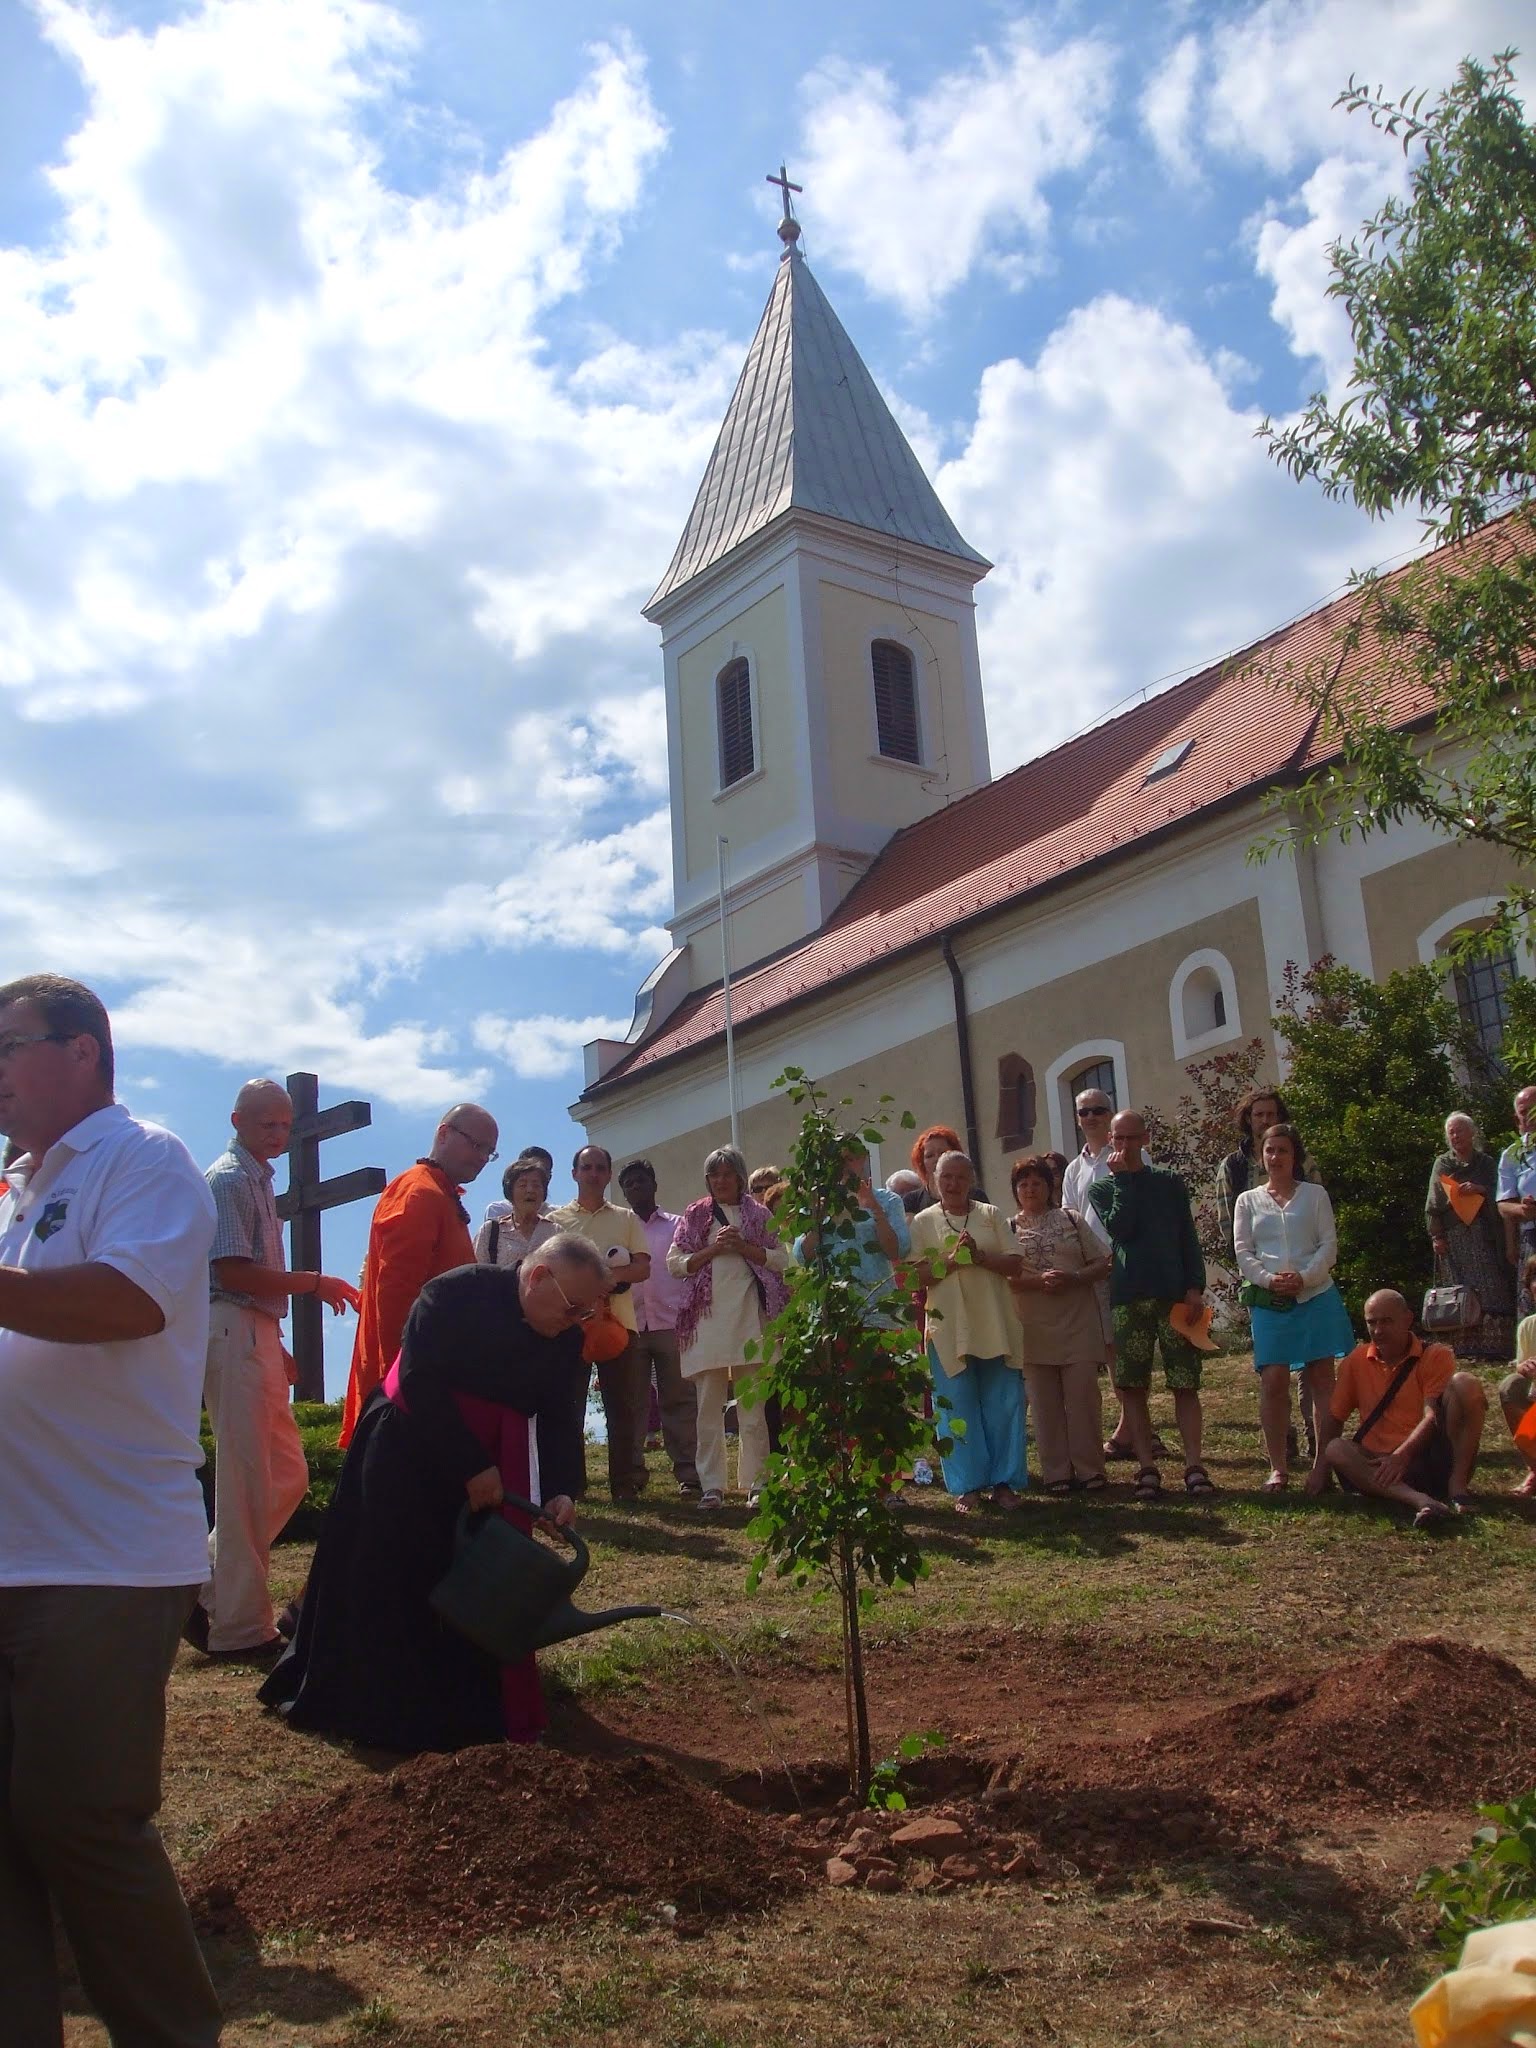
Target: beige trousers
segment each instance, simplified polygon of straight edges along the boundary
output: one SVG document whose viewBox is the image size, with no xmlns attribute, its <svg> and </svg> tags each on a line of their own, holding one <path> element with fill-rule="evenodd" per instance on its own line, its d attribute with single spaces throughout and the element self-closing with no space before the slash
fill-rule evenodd
<svg viewBox="0 0 1536 2048">
<path fill-rule="evenodd" d="M 204 1396 L 216 1445 L 214 1526 L 209 1539 L 210 1575 L 200 1596 L 210 1620 L 208 1646 L 211 1651 L 245 1650 L 269 1641 L 276 1630 L 268 1580 L 270 1546 L 305 1497 L 310 1477 L 290 1402 L 278 1322 L 260 1312 L 215 1300 L 211 1309 Z"/>
<path fill-rule="evenodd" d="M 725 1367 L 703 1370 L 689 1376 L 697 1397 L 697 1470 L 702 1491 L 726 1493 L 728 1484 L 727 1447 L 723 1416 L 734 1384 L 737 1393 L 751 1389 L 752 1375 L 742 1367 L 735 1371 Z M 738 1401 L 738 1481 L 741 1491 L 750 1492 L 760 1484 L 770 1452 L 767 1416 L 764 1403 Z"/>
<path fill-rule="evenodd" d="M 1042 1483 L 1047 1486 L 1104 1475 L 1103 1428 L 1098 1363 L 1090 1362 L 1064 1365 L 1025 1365 L 1023 1371 L 1028 1394 L 1029 1414 L 1041 1468 Z"/>
</svg>

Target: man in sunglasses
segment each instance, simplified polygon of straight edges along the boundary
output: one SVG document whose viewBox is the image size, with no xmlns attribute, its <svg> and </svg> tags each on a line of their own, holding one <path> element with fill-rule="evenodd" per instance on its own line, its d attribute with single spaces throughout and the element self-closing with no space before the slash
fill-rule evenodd
<svg viewBox="0 0 1536 2048">
<path fill-rule="evenodd" d="M 1111 1249 L 1108 1234 L 1089 1198 L 1090 1187 L 1110 1173 L 1110 1125 L 1115 1109 L 1102 1089 L 1088 1088 L 1079 1093 L 1075 1102 L 1076 1119 L 1083 1139 L 1082 1149 L 1068 1165 L 1063 1178 L 1062 1206 L 1080 1214 L 1107 1250 Z M 1108 1279 L 1097 1284 L 1096 1296 L 1105 1345 L 1105 1364 L 1113 1381 L 1115 1346 Z M 1133 1460 L 1136 1455 L 1122 1404 L 1115 1429 L 1105 1443 L 1105 1456 L 1112 1459 Z M 1159 1438 L 1158 1450 L 1166 1451 Z"/>
<path fill-rule="evenodd" d="M 380 1196 L 373 1215 L 361 1287 L 361 1303 L 339 1443 L 349 1445 L 365 1402 L 388 1372 L 398 1354 L 407 1316 L 426 1281 L 475 1259 L 468 1214 L 461 1198 L 464 1189 L 497 1155 L 498 1128 L 494 1117 L 476 1104 L 458 1104 L 438 1124 L 431 1151 L 389 1184 Z"/>
<path fill-rule="evenodd" d="M 79 983 L 40 973 L 0 986 L 0 1135 L 15 1149 L 0 1187 L 0 1719 L 0 2037 L 16 2043 L 59 2042 L 64 2034 L 52 1920 L 58 1911 L 87 1993 L 115 2042 L 215 2044 L 221 2015 L 176 1879 L 152 1820 L 160 1804 L 166 1681 L 207 1560 L 198 1424 L 209 1320 L 208 1262 L 216 1228 L 213 1196 L 186 1148 L 170 1132 L 137 1122 L 114 1098 L 112 1033 L 103 1003 Z"/>
</svg>

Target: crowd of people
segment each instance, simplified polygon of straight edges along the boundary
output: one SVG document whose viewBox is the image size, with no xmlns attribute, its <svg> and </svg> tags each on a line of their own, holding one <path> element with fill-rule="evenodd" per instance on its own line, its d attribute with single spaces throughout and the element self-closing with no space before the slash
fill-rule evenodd
<svg viewBox="0 0 1536 2048">
<path fill-rule="evenodd" d="M 475 1517 L 570 1528 L 587 1485 L 584 1421 L 593 1366 L 604 1414 L 609 1495 L 635 1502 L 651 1483 L 646 1444 L 659 1436 L 678 1494 L 717 1514 L 728 1493 L 734 1420 L 737 1486 L 753 1501 L 776 1448 L 774 1404 L 753 1398 L 753 1357 L 819 1241 L 781 1239 L 782 1174 L 721 1145 L 702 1161 L 702 1192 L 669 1210 L 650 1161 L 615 1162 L 595 1143 L 575 1153 L 572 1199 L 553 1203 L 551 1153 L 521 1147 L 476 1233 L 463 1195 L 498 1154 L 497 1120 L 481 1105 L 458 1104 L 376 1203 L 360 1283 L 287 1265 L 274 1199 L 272 1162 L 289 1147 L 293 1106 L 277 1082 L 251 1081 L 235 1097 L 230 1145 L 204 1173 L 173 1134 L 136 1120 L 114 1099 L 111 1022 L 90 989 L 39 974 L 0 985 L 0 1423 L 9 1456 L 0 1510 L 0 1975 L 16 2040 L 54 2043 L 62 2033 L 51 1915 L 68 1932 L 85 1987 L 116 2040 L 194 2044 L 218 2040 L 218 2007 L 153 1816 L 159 1804 L 165 1684 L 181 1637 L 209 1658 L 269 1664 L 261 1696 L 293 1724 L 408 1751 L 538 1737 L 545 1715 L 532 1659 L 505 1665 L 443 1627 L 431 1599 Z M 1091 1087 L 1077 1097 L 1077 1155 L 1034 1152 L 1012 1164 L 1008 1208 L 989 1202 L 956 1129 L 933 1124 L 882 1187 L 859 1140 L 847 1140 L 849 1255 L 875 1321 L 894 1322 L 888 1288 L 902 1270 L 921 1286 L 935 1444 L 911 1475 L 921 1485 L 938 1465 L 956 1513 L 1018 1509 L 1029 1486 L 1030 1424 L 1044 1494 L 1103 1493 L 1113 1462 L 1130 1462 L 1135 1499 L 1158 1500 L 1167 1456 L 1149 1408 L 1155 1364 L 1171 1397 L 1184 1492 L 1199 1500 L 1217 1491 L 1203 1460 L 1202 1363 L 1216 1346 L 1205 1262 L 1185 1181 L 1149 1156 L 1147 1121 Z M 1268 1493 L 1283 1493 L 1301 1456 L 1290 1391 L 1299 1382 L 1308 1491 L 1338 1487 L 1398 1504 L 1426 1528 L 1466 1510 L 1487 1409 L 1483 1381 L 1456 1356 L 1510 1363 L 1499 1402 L 1536 1492 L 1536 1086 L 1515 1097 L 1518 1139 L 1494 1161 L 1466 1114 L 1450 1117 L 1426 1197 L 1442 1342 L 1392 1286 L 1371 1293 L 1358 1342 L 1337 1287 L 1334 1211 L 1279 1092 L 1252 1092 L 1214 1193 L 1250 1328 Z M 280 1324 L 289 1302 L 305 1293 L 358 1320 L 341 1427 L 346 1456 L 302 1597 L 280 1616 L 270 1596 L 270 1548 L 307 1487 Z M 204 1405 L 217 1447 L 211 1531 L 198 1475 Z M 1104 1434 L 1105 1378 L 1118 1411 Z"/>
</svg>

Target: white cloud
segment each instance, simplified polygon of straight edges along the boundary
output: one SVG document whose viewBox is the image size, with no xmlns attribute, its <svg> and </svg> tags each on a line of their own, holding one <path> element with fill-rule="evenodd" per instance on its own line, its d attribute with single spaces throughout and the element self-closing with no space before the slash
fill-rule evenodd
<svg viewBox="0 0 1536 2048">
<path fill-rule="evenodd" d="M 1195 175 L 1196 161 L 1188 134 L 1202 56 L 1202 42 L 1196 34 L 1182 36 L 1149 80 L 1141 96 L 1140 109 L 1144 126 L 1165 165 L 1181 180 Z"/>
<path fill-rule="evenodd" d="M 814 70 L 802 84 L 807 101 L 801 143 L 809 237 L 817 255 L 854 271 L 871 293 L 893 299 L 914 319 L 928 316 L 981 263 L 1015 288 L 1026 282 L 1042 262 L 1051 216 L 1044 189 L 1052 179 L 1084 165 L 1094 148 L 1110 93 L 1111 53 L 1096 37 L 1081 37 L 1052 48 L 1042 47 L 1027 23 L 1006 28 L 997 46 L 974 50 L 970 63 L 941 77 L 927 92 L 904 101 L 888 70 L 833 61 Z"/>
<path fill-rule="evenodd" d="M 1205 37 L 1199 63 L 1201 89 L 1179 94 L 1180 65 L 1192 73 L 1198 63 L 1187 47 L 1198 39 L 1185 35 L 1154 78 L 1147 97 L 1157 99 L 1160 118 L 1151 131 L 1167 162 L 1187 161 L 1199 148 L 1259 162 L 1272 171 L 1291 172 L 1309 158 L 1328 154 L 1385 155 L 1401 146 L 1374 135 L 1363 115 L 1346 116 L 1333 104 L 1351 76 L 1370 86 L 1383 85 L 1393 97 L 1408 89 L 1446 87 L 1465 55 L 1487 56 L 1526 35 L 1531 19 L 1525 0 L 1263 0 L 1224 21 Z"/>
<path fill-rule="evenodd" d="M 1234 400 L 1242 364 L 1206 354 L 1190 330 L 1146 305 L 1109 295 L 1075 311 L 1049 336 L 1035 362 L 996 362 L 984 375 L 977 421 L 967 447 L 938 477 L 939 488 L 961 526 L 998 564 L 977 593 L 994 770 L 1004 769 L 1061 741 L 1137 689 L 1217 660 L 1333 592 L 1353 565 L 1380 559 L 1405 540 L 1298 486 L 1275 467 L 1254 437 L 1259 416 Z"/>
<path fill-rule="evenodd" d="M 1354 364 L 1355 351 L 1348 318 L 1342 303 L 1326 294 L 1332 273 L 1328 250 L 1337 241 L 1353 242 L 1366 218 L 1374 215 L 1389 194 L 1406 188 L 1401 160 L 1384 164 L 1335 156 L 1325 159 L 1303 184 L 1294 202 L 1284 208 L 1274 208 L 1252 228 L 1255 268 L 1272 283 L 1271 315 L 1285 332 L 1294 354 L 1320 363 L 1328 392 L 1338 399 Z M 1300 211 L 1302 219 L 1286 218 Z"/>
<path fill-rule="evenodd" d="M 514 1018 L 485 1013 L 474 1020 L 472 1036 L 476 1047 L 501 1059 L 520 1079 L 553 1079 L 580 1068 L 582 1047 L 596 1038 L 623 1039 L 629 1022 L 597 1016 L 578 1018 L 538 1015 Z"/>
<path fill-rule="evenodd" d="M 637 610 L 672 546 L 728 394 L 741 343 L 689 334 L 650 353 L 608 333 L 552 350 L 546 322 L 607 263 L 666 137 L 638 52 L 623 40 L 591 50 L 576 86 L 493 164 L 450 151 L 424 190 L 393 182 L 383 140 L 403 111 L 417 31 L 397 9 L 367 0 L 204 0 L 148 33 L 66 0 L 43 0 L 41 27 L 80 74 L 86 107 L 52 177 L 59 213 L 46 238 L 0 255 L 0 754 L 10 779 L 11 872 L 28 883 L 0 900 L 0 954 L 112 982 L 123 1043 L 281 1071 L 304 1066 L 408 1107 L 426 1107 L 485 1085 L 427 963 L 455 953 L 592 950 L 626 973 L 666 948 L 670 829 L 649 814 L 666 782 L 654 639 Z"/>
</svg>

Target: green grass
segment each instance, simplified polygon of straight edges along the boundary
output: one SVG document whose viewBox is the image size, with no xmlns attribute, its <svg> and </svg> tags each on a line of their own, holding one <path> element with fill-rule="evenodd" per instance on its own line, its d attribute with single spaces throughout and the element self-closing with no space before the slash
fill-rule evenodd
<svg viewBox="0 0 1536 2048">
<path fill-rule="evenodd" d="M 1136 1504 L 1119 1484 L 1107 1494 L 1054 1501 L 1034 1489 L 1017 1514 L 958 1521 L 941 1490 L 907 1489 L 907 1511 L 930 1568 L 915 1589 L 881 1593 L 868 1628 L 873 1643 L 920 1638 L 926 1630 L 1088 1630 L 1111 1645 L 1167 1636 L 1251 1650 L 1257 1640 L 1315 1663 L 1393 1634 L 1452 1633 L 1520 1658 L 1528 1645 L 1531 1508 L 1510 1498 L 1520 1467 L 1494 1403 L 1474 1489 L 1478 1511 L 1441 1536 L 1412 1531 L 1401 1513 L 1335 1492 L 1312 1500 L 1299 1487 L 1276 1499 L 1257 1492 L 1267 1469 L 1258 1433 L 1256 1380 L 1246 1359 L 1215 1359 L 1206 1366 L 1206 1462 L 1221 1491 L 1208 1506 L 1184 1497 L 1177 1458 L 1164 1463 L 1166 1496 L 1157 1504 Z M 722 1640 L 743 1671 L 836 1651 L 836 1608 L 770 1577 L 749 1597 L 743 1579 L 754 1550 L 743 1505 L 706 1520 L 673 1493 L 664 1458 L 656 1456 L 650 1492 L 640 1504 L 614 1506 L 595 1488 L 581 1511 L 594 1566 L 578 1597 L 590 1607 L 650 1600 L 692 1615 Z M 571 1691 L 597 1693 L 714 1658 L 708 1642 L 671 1624 L 634 1624 L 568 1645 L 545 1661 Z M 1167 1442 L 1175 1442 L 1169 1404 L 1158 1394 L 1153 1414 Z"/>
</svg>

